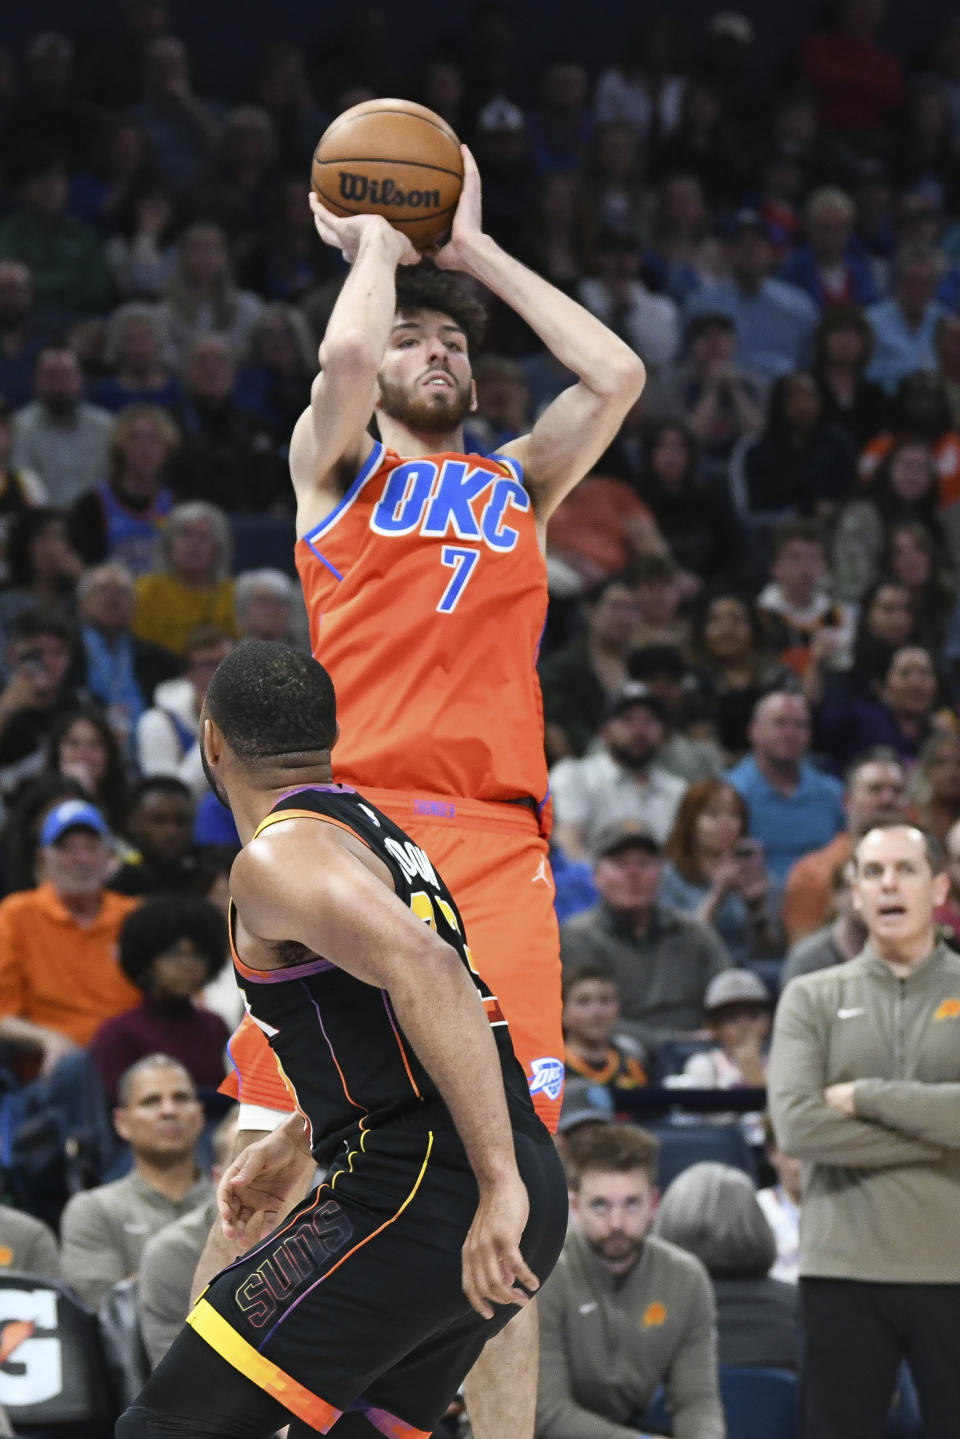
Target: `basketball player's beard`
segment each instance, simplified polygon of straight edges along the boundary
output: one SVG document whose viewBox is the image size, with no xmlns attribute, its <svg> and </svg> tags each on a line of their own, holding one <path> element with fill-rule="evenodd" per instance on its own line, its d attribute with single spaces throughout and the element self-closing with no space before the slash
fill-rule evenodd
<svg viewBox="0 0 960 1439">
<path fill-rule="evenodd" d="M 454 389 L 430 390 L 413 396 L 404 388 L 379 378 L 380 397 L 378 407 L 384 414 L 397 421 L 416 434 L 429 434 L 446 435 L 459 428 L 470 412 L 472 397 L 470 383 L 459 387 L 454 380 Z"/>
</svg>

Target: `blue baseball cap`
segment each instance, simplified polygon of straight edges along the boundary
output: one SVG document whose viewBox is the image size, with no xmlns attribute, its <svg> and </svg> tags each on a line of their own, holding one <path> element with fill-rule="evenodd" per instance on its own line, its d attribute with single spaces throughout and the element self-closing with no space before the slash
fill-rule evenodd
<svg viewBox="0 0 960 1439">
<path fill-rule="evenodd" d="M 110 830 L 101 812 L 94 805 L 82 800 L 74 799 L 61 802 L 49 812 L 44 820 L 40 833 L 40 844 L 45 847 L 56 844 L 67 832 L 76 829 L 87 829 L 107 840 L 110 836 Z"/>
</svg>

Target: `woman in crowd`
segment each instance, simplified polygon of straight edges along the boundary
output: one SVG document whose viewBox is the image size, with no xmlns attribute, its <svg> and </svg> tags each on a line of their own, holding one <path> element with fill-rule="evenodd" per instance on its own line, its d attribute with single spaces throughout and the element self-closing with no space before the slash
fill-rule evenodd
<svg viewBox="0 0 960 1439">
<path fill-rule="evenodd" d="M 735 577 L 741 564 L 745 548 L 743 529 L 731 505 L 727 488 L 704 478 L 699 470 L 697 445 L 690 428 L 677 420 L 663 420 L 650 426 L 644 437 L 642 471 L 639 493 L 651 511 L 658 529 L 680 569 L 704 582 Z"/>
<path fill-rule="evenodd" d="M 701 181 L 692 173 L 681 171 L 667 175 L 660 186 L 654 224 L 652 248 L 646 257 L 647 266 L 653 275 L 662 281 L 662 290 L 681 305 L 705 283 L 716 276 L 719 260 L 718 247 L 710 238 L 709 214 Z"/>
<path fill-rule="evenodd" d="M 842 775 L 850 761 L 864 750 L 880 745 L 891 747 L 906 767 L 913 767 L 923 746 L 934 730 L 938 695 L 938 677 L 930 651 L 918 646 L 907 644 L 894 652 L 877 692 L 872 698 L 840 704 L 825 704 L 814 711 L 814 747 L 828 757 L 831 769 Z"/>
<path fill-rule="evenodd" d="M 678 62 L 677 28 L 673 16 L 663 13 L 638 21 L 626 37 L 615 62 L 603 70 L 598 79 L 594 99 L 595 115 L 601 124 L 616 121 L 627 124 L 640 140 L 646 143 L 674 132 L 679 122 L 686 79 Z"/>
<path fill-rule="evenodd" d="M 172 408 L 179 403 L 181 396 L 180 386 L 167 367 L 163 354 L 163 336 L 155 305 L 131 300 L 114 311 L 107 326 L 104 344 L 104 359 L 112 373 L 95 386 L 94 397 L 99 405 L 114 412 L 134 403 Z"/>
<path fill-rule="evenodd" d="M 879 385 L 865 377 L 873 346 L 873 331 L 861 310 L 848 304 L 829 308 L 818 325 L 814 340 L 813 374 L 820 387 L 823 403 L 822 417 L 825 424 L 840 426 L 846 430 L 858 451 L 873 436 L 885 427 L 889 413 L 889 399 Z"/>
<path fill-rule="evenodd" d="M 665 851 L 667 857 L 659 897 L 661 903 L 713 926 L 738 965 L 751 957 L 772 957 L 782 951 L 782 938 L 770 904 L 771 885 L 759 843 L 748 838 L 749 818 L 745 802 L 733 787 L 717 779 L 702 779 L 690 785 L 681 802 Z"/>
<path fill-rule="evenodd" d="M 778 378 L 770 394 L 765 427 L 759 436 L 740 442 L 731 459 L 731 485 L 738 508 L 743 515 L 765 526 L 795 515 L 810 516 L 826 513 L 847 497 L 855 481 L 855 450 L 849 436 L 843 429 L 824 420 L 824 402 L 817 381 L 809 371 L 798 370 Z"/>
<path fill-rule="evenodd" d="M 917 78 L 909 88 L 901 115 L 899 133 L 893 138 L 892 167 L 899 185 L 922 190 L 941 213 L 955 214 L 960 193 L 960 164 L 956 136 L 956 119 L 951 101 L 938 77 L 931 75 L 924 78 Z"/>
<path fill-rule="evenodd" d="M 753 1181 L 741 1170 L 717 1163 L 703 1162 L 691 1166 L 673 1180 L 662 1198 L 653 1228 L 657 1235 L 697 1256 L 706 1266 L 713 1282 L 716 1299 L 720 1363 L 796 1369 L 798 1360 L 799 1321 L 796 1285 L 769 1276 L 778 1256 L 775 1238 L 758 1202 Z"/>
<path fill-rule="evenodd" d="M 868 485 L 844 506 L 837 517 L 831 545 L 831 565 L 837 598 L 856 603 L 875 580 L 889 569 L 882 565 L 893 525 L 908 523 L 921 525 L 940 546 L 942 538 L 937 512 L 938 507 L 936 471 L 929 450 L 921 441 L 905 441 L 895 446 L 881 463 Z"/>
<path fill-rule="evenodd" d="M 955 578 L 944 562 L 943 552 L 936 535 L 925 523 L 914 521 L 894 524 L 890 529 L 884 570 L 909 589 L 916 617 L 918 642 L 940 655 L 957 598 Z"/>
<path fill-rule="evenodd" d="M 194 210 L 204 218 L 215 222 L 229 238 L 234 255 L 239 263 L 255 236 L 260 234 L 271 218 L 273 196 L 271 186 L 275 174 L 278 140 L 272 117 L 259 105 L 241 104 L 230 111 L 220 131 L 211 167 L 197 187 Z"/>
<path fill-rule="evenodd" d="M 723 482 L 725 493 L 728 487 L 727 462 L 735 445 L 747 434 L 754 434 L 762 428 L 765 387 L 758 378 L 735 364 L 736 330 L 730 317 L 717 311 L 695 314 L 686 325 L 681 356 L 676 363 L 664 367 L 651 378 L 642 400 L 649 423 L 659 419 L 682 420 L 696 439 L 707 469 Z"/>
<path fill-rule="evenodd" d="M 195 1004 L 195 997 L 223 966 L 229 949 L 223 917 L 209 901 L 193 896 L 170 894 L 150 897 L 124 920 L 119 939 L 120 967 L 131 982 L 144 992 L 142 1004 L 105 1022 L 91 1041 L 91 1049 L 109 1104 L 114 1105 L 120 1076 L 136 1061 L 156 1052 L 171 1056 L 190 1072 L 201 1098 L 214 1092 L 224 1076 L 224 1055 L 229 1033 L 221 1017 Z"/>
<path fill-rule="evenodd" d="M 0 583 L 9 579 L 7 557 L 10 526 L 16 516 L 33 507 L 48 504 L 49 497 L 45 486 L 37 473 L 29 468 L 13 467 L 10 462 L 14 439 L 14 407 L 0 395 Z"/>
<path fill-rule="evenodd" d="M 912 776 L 911 790 L 917 821 L 925 832 L 933 834 L 941 844 L 945 843 L 948 832 L 960 817 L 960 734 L 953 732 L 931 734 L 921 750 Z"/>
<path fill-rule="evenodd" d="M 316 368 L 316 349 L 312 346 L 304 317 L 291 305 L 275 302 L 266 307 L 253 332 L 248 364 L 238 372 L 235 396 L 237 408 L 251 414 L 285 445 L 303 408 L 304 395 L 308 394 Z"/>
<path fill-rule="evenodd" d="M 53 725 L 47 737 L 45 772 L 59 775 L 76 781 L 90 800 L 101 810 L 112 830 L 119 835 L 123 831 L 127 816 L 128 789 L 125 769 L 116 738 L 102 711 L 90 705 L 64 714 Z"/>
<path fill-rule="evenodd" d="M 135 576 L 147 574 L 154 568 L 159 537 L 174 505 L 173 493 L 165 482 L 173 457 L 180 444 L 180 432 L 165 410 L 156 405 L 130 404 L 116 418 L 110 440 L 110 478 L 78 499 L 71 514 L 71 533 L 75 546 L 89 565 L 109 560 L 121 563 Z"/>
<path fill-rule="evenodd" d="M 526 232 L 520 239 L 518 251 L 530 266 L 557 287 L 572 294 L 585 274 L 590 274 L 595 227 L 589 208 L 583 183 L 577 174 L 565 171 L 544 174 L 538 185 Z"/>
<path fill-rule="evenodd" d="M 235 635 L 234 583 L 230 576 L 232 549 L 229 526 L 223 512 L 201 500 L 174 507 L 159 542 L 157 570 L 139 579 L 133 631 L 140 638 L 182 655 L 189 635 L 200 625 L 213 625 Z"/>
<path fill-rule="evenodd" d="M 303 608 L 302 593 L 294 580 L 282 571 L 266 567 L 243 572 L 235 581 L 235 615 L 240 638 L 252 638 L 283 643 L 304 645 L 303 625 L 300 621 Z"/>
<path fill-rule="evenodd" d="M 234 283 L 224 233 L 217 224 L 198 222 L 189 226 L 179 238 L 175 266 L 159 314 L 167 346 L 182 361 L 194 341 L 202 336 L 214 334 L 226 339 L 239 357 L 246 353 L 255 327 L 262 313 L 264 303 L 251 292 L 237 289 Z"/>
<path fill-rule="evenodd" d="M 600 125 L 594 133 L 587 161 L 585 176 L 590 205 L 600 229 L 607 227 L 638 232 L 642 229 L 645 219 L 646 188 L 643 184 L 643 159 L 638 135 L 628 122 L 621 120 L 610 120 Z"/>
<path fill-rule="evenodd" d="M 933 370 L 914 370 L 900 380 L 892 406 L 888 400 L 886 421 L 882 430 L 867 443 L 861 453 L 858 466 L 861 481 L 868 481 L 884 458 L 897 444 L 912 441 L 923 444 L 932 457 L 937 475 L 937 493 L 940 506 L 945 507 L 960 499 L 960 434 L 953 418 L 948 394 L 943 377 Z"/>
<path fill-rule="evenodd" d="M 820 656 L 813 650 L 809 667 L 804 678 L 804 691 L 811 704 L 834 704 L 856 699 L 872 699 L 888 669 L 893 653 L 905 645 L 920 643 L 911 590 L 894 579 L 880 579 L 865 592 L 858 614 L 853 647 L 852 663 L 848 669 L 839 670 L 826 668 Z"/>
<path fill-rule="evenodd" d="M 43 505 L 23 510 L 14 516 L 8 532 L 8 586 L 0 592 L 0 665 L 6 646 L 6 633 L 23 612 L 37 608 L 71 618 L 74 611 L 75 586 L 84 569 L 83 561 L 70 542 L 66 517 L 62 511 Z"/>
<path fill-rule="evenodd" d="M 917 626 L 910 591 L 906 586 L 892 579 L 882 579 L 873 585 L 864 596 L 859 614 L 853 653 L 853 669 L 868 685 L 878 680 L 886 671 L 893 652 L 902 646 L 915 642 Z"/>
<path fill-rule="evenodd" d="M 152 146 L 144 130 L 129 116 L 112 115 L 102 128 L 101 135 L 87 166 L 80 169 L 71 180 L 69 207 L 74 216 L 104 235 L 134 235 L 137 225 L 138 209 L 142 201 L 156 187 L 157 173 Z"/>
<path fill-rule="evenodd" d="M 658 146 L 653 156 L 649 178 L 655 182 L 677 173 L 696 176 L 712 206 L 727 204 L 739 188 L 743 171 L 742 158 L 730 133 L 718 94 L 707 82 L 694 80 L 687 85 L 683 98 L 679 123 L 669 138 Z"/>
<path fill-rule="evenodd" d="M 732 761 L 742 757 L 748 747 L 747 729 L 755 703 L 768 690 L 781 687 L 796 688 L 796 679 L 766 648 L 764 632 L 753 604 L 736 591 L 721 591 L 713 594 L 701 608 L 695 622 L 693 646 L 699 667 L 712 691 L 712 709 L 718 742 Z"/>
</svg>

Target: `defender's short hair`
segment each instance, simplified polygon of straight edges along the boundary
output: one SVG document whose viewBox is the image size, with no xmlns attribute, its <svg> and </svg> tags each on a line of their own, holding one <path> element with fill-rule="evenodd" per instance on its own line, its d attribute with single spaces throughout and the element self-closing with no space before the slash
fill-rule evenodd
<svg viewBox="0 0 960 1439">
<path fill-rule="evenodd" d="M 461 328 L 466 336 L 469 355 L 473 355 L 483 340 L 487 320 L 486 311 L 463 279 L 441 270 L 427 260 L 418 265 L 398 268 L 396 280 L 396 309 L 399 314 L 408 316 L 419 310 L 434 310 L 447 315 Z"/>
<path fill-rule="evenodd" d="M 567 1159 L 568 1181 L 571 1190 L 578 1193 L 584 1175 L 592 1170 L 601 1173 L 629 1173 L 634 1170 L 642 1170 L 651 1181 L 655 1181 L 660 1141 L 654 1135 L 638 1127 L 624 1124 L 603 1124 L 591 1127 L 575 1145 L 570 1146 Z"/>
<path fill-rule="evenodd" d="M 217 668 L 206 692 L 206 709 L 235 754 L 243 761 L 253 763 L 291 756 L 314 754 L 332 748 L 336 735 L 336 700 L 332 681 L 323 667 L 310 656 L 284 644 L 248 639 L 239 643 Z"/>
</svg>

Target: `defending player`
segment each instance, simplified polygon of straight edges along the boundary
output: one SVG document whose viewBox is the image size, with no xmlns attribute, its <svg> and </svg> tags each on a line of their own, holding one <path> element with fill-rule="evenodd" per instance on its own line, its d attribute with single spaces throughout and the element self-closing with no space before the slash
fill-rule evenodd
<svg viewBox="0 0 960 1439">
<path fill-rule="evenodd" d="M 202 723 L 204 762 L 212 785 L 233 811 L 244 846 L 231 872 L 231 941 L 238 984 L 296 1094 L 300 1112 L 237 1159 L 220 1184 L 219 1203 L 227 1226 L 253 1248 L 215 1279 L 137 1401 L 118 1423 L 117 1439 L 262 1439 L 293 1415 L 316 1432 L 428 1439 L 488 1337 L 507 1322 L 556 1263 L 566 1227 L 566 1184 L 550 1136 L 535 1113 L 498 1004 L 474 969 L 453 900 L 425 853 L 357 791 L 332 783 L 329 750 L 337 735 L 333 687 L 322 667 L 288 647 L 248 641 L 221 664 L 207 692 Z M 266 1240 L 261 1233 L 285 1209 L 308 1149 L 330 1175 Z"/>
<path fill-rule="evenodd" d="M 535 666 L 547 608 L 545 529 L 552 511 L 608 446 L 645 382 L 639 358 L 587 311 L 516 261 L 482 232 L 480 178 L 470 153 L 464 149 L 465 181 L 451 236 L 428 270 L 403 235 L 375 216 L 336 219 L 311 198 L 319 234 L 352 264 L 320 347 L 321 372 L 291 440 L 290 465 L 297 498 L 297 563 L 309 611 L 313 651 L 335 678 L 346 731 L 337 754 L 337 778 L 357 785 L 435 857 L 455 896 L 477 957 L 504 1010 L 539 1113 L 554 1127 L 563 1084 L 559 950 L 547 845 L 549 810 L 540 695 Z M 546 409 L 531 431 L 492 457 L 463 455 L 463 420 L 475 406 L 470 353 L 480 337 L 482 312 L 456 270 L 479 282 L 515 309 L 577 381 Z M 509 1343 L 491 1346 L 491 1372 L 466 1392 L 476 1439 L 528 1439 L 534 1428 L 536 1339 L 512 1327 Z M 259 1106 L 289 1102 L 268 1063 L 242 1061 L 240 1098 Z M 367 433 L 374 416 L 381 440 Z"/>
</svg>

